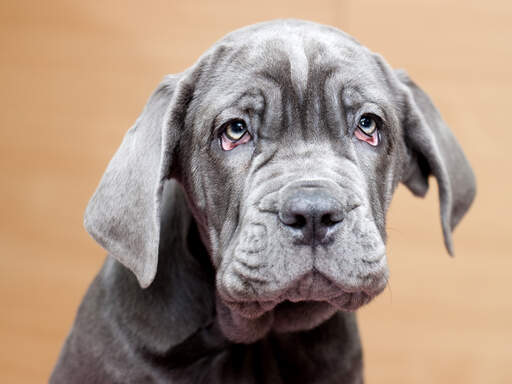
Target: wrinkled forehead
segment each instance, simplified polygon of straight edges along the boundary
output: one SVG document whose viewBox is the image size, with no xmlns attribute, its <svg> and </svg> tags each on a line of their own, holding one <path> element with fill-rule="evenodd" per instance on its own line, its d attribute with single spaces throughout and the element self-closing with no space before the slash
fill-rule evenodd
<svg viewBox="0 0 512 384">
<path fill-rule="evenodd" d="M 202 81 L 207 82 L 206 86 L 199 86 L 205 90 L 209 109 L 218 109 L 233 104 L 249 93 L 251 102 L 261 104 L 270 98 L 291 99 L 300 104 L 325 92 L 339 98 L 344 105 L 352 105 L 369 101 L 379 105 L 385 105 L 388 101 L 384 73 L 371 52 L 348 35 L 337 29 L 312 23 L 291 21 L 289 22 L 259 24 L 233 32 L 218 42 L 208 53 L 208 60 Z"/>
</svg>

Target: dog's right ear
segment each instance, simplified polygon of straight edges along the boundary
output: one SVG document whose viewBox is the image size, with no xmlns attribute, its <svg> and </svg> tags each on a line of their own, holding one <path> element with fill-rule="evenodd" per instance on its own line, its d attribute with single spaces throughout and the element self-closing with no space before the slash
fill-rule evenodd
<svg viewBox="0 0 512 384">
<path fill-rule="evenodd" d="M 181 131 L 187 103 L 190 99 L 191 87 L 184 75 L 168 75 L 161 83 L 150 98 L 141 115 L 125 136 L 121 145 L 110 162 L 99 184 L 86 209 L 84 220 L 85 228 L 95 240 L 113 256 L 135 274 L 141 287 L 146 288 L 154 279 L 157 269 L 160 231 L 160 219 L 162 192 L 165 181 L 170 177 L 172 161 Z"/>
</svg>

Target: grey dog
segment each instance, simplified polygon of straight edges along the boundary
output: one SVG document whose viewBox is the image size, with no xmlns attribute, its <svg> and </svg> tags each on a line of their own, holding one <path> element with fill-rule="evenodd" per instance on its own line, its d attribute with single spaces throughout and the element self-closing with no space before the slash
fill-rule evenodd
<svg viewBox="0 0 512 384">
<path fill-rule="evenodd" d="M 429 175 L 436 177 L 439 188 L 441 220 L 446 247 L 452 253 L 451 232 L 471 205 L 475 194 L 475 177 L 460 147 L 427 95 L 402 71 L 394 71 L 382 58 L 336 28 L 295 20 L 280 20 L 249 26 L 226 35 L 185 72 L 165 77 L 112 159 L 85 212 L 85 226 L 94 239 L 110 253 L 87 293 L 49 382 L 56 383 L 362 383 L 362 354 L 354 311 L 380 293 L 387 284 L 385 216 L 397 183 L 402 182 L 417 196 L 427 193 Z"/>
</svg>

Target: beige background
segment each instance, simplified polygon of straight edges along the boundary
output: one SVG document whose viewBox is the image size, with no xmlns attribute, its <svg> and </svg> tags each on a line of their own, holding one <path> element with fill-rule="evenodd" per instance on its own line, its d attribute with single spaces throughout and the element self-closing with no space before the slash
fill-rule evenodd
<svg viewBox="0 0 512 384">
<path fill-rule="evenodd" d="M 512 5 L 510 1 L 383 0 L 248 1 L 28 1 L 0 1 L 0 383 L 45 383 L 85 290 L 103 261 L 104 251 L 91 240 L 82 227 L 82 213 L 106 165 L 125 132 L 139 114 L 150 93 L 165 73 L 182 71 L 224 33 L 250 23 L 278 17 L 306 18 L 343 28 L 372 49 L 383 54 L 393 66 L 406 68 L 411 75 L 432 97 L 460 141 L 474 167 L 478 180 L 478 196 L 475 205 L 455 233 L 456 259 L 449 259 L 442 245 L 435 182 L 426 200 L 415 199 L 401 186 L 395 197 L 389 217 L 391 288 L 360 312 L 360 326 L 365 349 L 367 383 L 512 383 L 512 306 L 510 282 L 512 278 L 511 226 L 511 153 Z"/>
</svg>

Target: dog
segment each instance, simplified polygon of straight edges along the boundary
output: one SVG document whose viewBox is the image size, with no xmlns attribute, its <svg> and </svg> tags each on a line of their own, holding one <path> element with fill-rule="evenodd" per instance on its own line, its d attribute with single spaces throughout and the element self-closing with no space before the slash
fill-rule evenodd
<svg viewBox="0 0 512 384">
<path fill-rule="evenodd" d="M 310 22 L 295 20 L 277 20 L 246 27 L 225 36 L 181 74 L 165 76 L 110 162 L 86 210 L 84 224 L 90 234 L 109 254 L 83 301 L 50 380 L 51 384 L 72 383 L 363 383 L 362 353 L 354 311 L 379 294 L 388 284 L 385 219 L 394 189 L 401 182 L 419 197 L 427 194 L 429 174 L 438 179 L 441 221 L 447 251 L 453 253 L 451 232 L 470 207 L 476 191 L 474 175 L 462 149 L 426 94 L 402 70 L 393 70 L 383 59 L 340 30 Z"/>
</svg>

